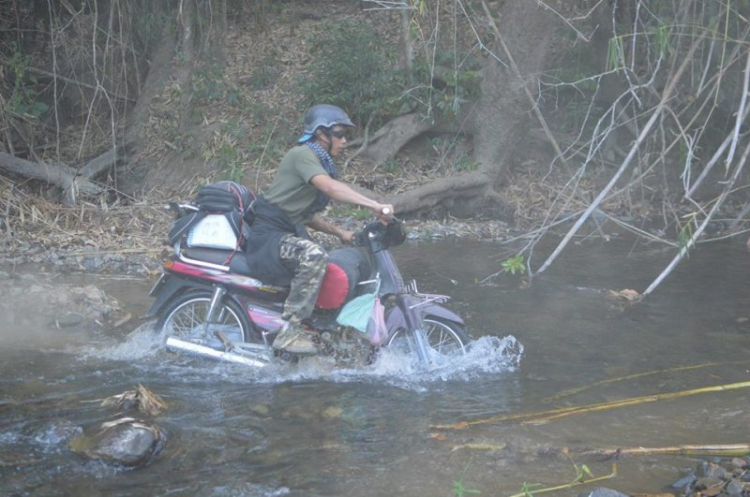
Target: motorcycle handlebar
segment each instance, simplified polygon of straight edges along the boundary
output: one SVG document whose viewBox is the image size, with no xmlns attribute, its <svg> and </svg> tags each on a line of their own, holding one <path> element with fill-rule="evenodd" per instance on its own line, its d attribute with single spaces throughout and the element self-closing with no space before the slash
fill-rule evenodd
<svg viewBox="0 0 750 497">
<path fill-rule="evenodd" d="M 403 224 L 403 221 L 392 216 L 387 225 L 384 225 L 380 220 L 368 222 L 360 231 L 355 233 L 355 243 L 359 246 L 365 246 L 369 236 L 372 233 L 382 239 L 392 239 L 388 235 L 389 231 L 395 228 L 398 231 L 402 233 L 402 228 L 396 226 Z M 396 240 L 391 240 L 391 242 L 385 242 L 390 245 Z M 395 242 L 396 246 L 402 242 Z"/>
</svg>

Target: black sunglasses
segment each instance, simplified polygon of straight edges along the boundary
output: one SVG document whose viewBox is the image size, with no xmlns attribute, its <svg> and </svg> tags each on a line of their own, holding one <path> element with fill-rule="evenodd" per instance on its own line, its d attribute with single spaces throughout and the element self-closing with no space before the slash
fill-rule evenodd
<svg viewBox="0 0 750 497">
<path fill-rule="evenodd" d="M 329 134 L 335 137 L 340 139 L 345 138 L 347 133 L 345 129 L 333 130 L 333 129 L 329 131 Z"/>
</svg>

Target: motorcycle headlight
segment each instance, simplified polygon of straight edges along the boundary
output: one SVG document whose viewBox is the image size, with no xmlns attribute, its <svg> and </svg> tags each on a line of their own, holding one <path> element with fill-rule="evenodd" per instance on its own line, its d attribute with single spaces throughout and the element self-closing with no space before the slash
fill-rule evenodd
<svg viewBox="0 0 750 497">
<path fill-rule="evenodd" d="M 387 225 L 385 234 L 383 240 L 384 245 L 389 246 L 397 246 L 402 244 L 406 239 L 406 231 L 403 222 L 399 221 L 392 221 Z"/>
</svg>

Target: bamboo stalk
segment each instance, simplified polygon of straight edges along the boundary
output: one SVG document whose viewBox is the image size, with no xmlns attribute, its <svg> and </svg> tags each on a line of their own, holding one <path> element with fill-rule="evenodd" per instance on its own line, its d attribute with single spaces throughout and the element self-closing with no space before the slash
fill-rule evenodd
<svg viewBox="0 0 750 497">
<path fill-rule="evenodd" d="M 597 404 L 557 409 L 531 413 L 526 413 L 498 416 L 471 421 L 467 421 L 446 425 L 432 425 L 432 429 L 453 430 L 465 429 L 477 425 L 495 423 L 505 421 L 520 421 L 524 423 L 542 423 L 576 414 L 601 411 L 616 408 L 636 405 L 663 400 L 670 400 L 705 393 L 718 392 L 750 387 L 750 381 L 742 382 L 661 394 L 656 394 Z"/>
<path fill-rule="evenodd" d="M 515 494 L 509 497 L 527 497 L 530 495 L 534 495 L 556 491 L 561 490 L 569 489 L 576 486 L 611 479 L 617 476 L 616 465 L 612 464 L 612 472 L 608 475 L 592 478 L 587 480 L 583 479 L 578 479 L 572 482 L 566 484 L 543 488 L 536 490 L 526 490 L 520 493 Z"/>
<path fill-rule="evenodd" d="M 668 447 L 657 447 L 617 448 L 595 449 L 586 450 L 581 452 L 584 455 L 589 455 L 609 457 L 617 457 L 623 455 L 632 455 L 636 456 L 653 455 L 678 455 L 740 457 L 750 454 L 750 443 L 742 443 L 740 444 L 698 445 L 683 445 Z"/>
<path fill-rule="evenodd" d="M 584 406 L 577 410 L 568 410 L 559 413 L 537 417 L 522 422 L 525 423 L 542 423 L 576 414 L 606 410 L 623 407 L 643 404 L 663 400 L 671 400 L 684 397 L 705 393 L 717 392 L 741 388 L 745 388 L 750 387 L 750 381 L 710 387 L 707 387 L 663 394 L 658 394 L 633 398 L 593 405 Z"/>
<path fill-rule="evenodd" d="M 614 378 L 599 381 L 579 387 L 565 390 L 547 398 L 541 402 L 548 403 L 566 397 L 574 395 L 581 392 L 595 387 L 617 382 L 645 377 L 654 375 L 674 372 L 678 372 L 708 367 L 721 366 L 729 364 L 742 364 L 750 361 L 735 361 L 731 362 L 714 362 L 691 366 L 685 366 L 667 369 L 650 371 Z"/>
</svg>

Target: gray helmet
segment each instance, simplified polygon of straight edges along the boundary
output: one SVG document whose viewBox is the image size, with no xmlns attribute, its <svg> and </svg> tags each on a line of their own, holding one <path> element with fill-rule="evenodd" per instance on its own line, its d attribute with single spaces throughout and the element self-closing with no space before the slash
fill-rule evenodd
<svg viewBox="0 0 750 497">
<path fill-rule="evenodd" d="M 355 127 L 354 123 L 350 119 L 344 110 L 337 106 L 326 104 L 320 104 L 309 109 L 305 116 L 304 123 L 304 132 L 306 136 L 308 135 L 312 136 L 319 127 L 331 128 L 336 125 Z"/>
</svg>

